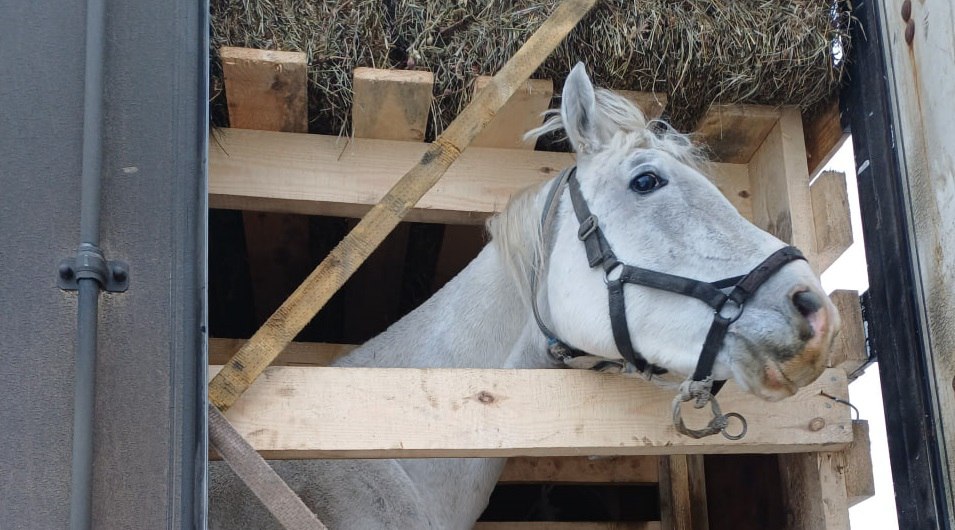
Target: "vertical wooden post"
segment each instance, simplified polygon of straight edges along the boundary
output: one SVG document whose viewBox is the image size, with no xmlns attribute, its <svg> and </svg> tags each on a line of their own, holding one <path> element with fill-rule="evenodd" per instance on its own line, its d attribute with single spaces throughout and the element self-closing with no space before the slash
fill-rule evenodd
<svg viewBox="0 0 955 530">
<path fill-rule="evenodd" d="M 423 142 L 433 96 L 433 76 L 432 72 L 362 68 L 356 68 L 353 74 L 353 86 L 354 94 L 352 110 L 353 135 L 357 138 L 399 140 Z M 400 316 L 401 279 L 403 274 L 409 234 L 408 225 L 402 222 L 370 256 L 344 288 L 345 296 L 345 338 L 355 342 L 363 342 L 383 330 Z"/>
<path fill-rule="evenodd" d="M 753 193 L 753 207 L 754 223 L 785 241 L 800 248 L 817 271 L 820 265 L 816 243 L 816 230 L 810 194 L 806 152 L 802 121 L 798 107 L 782 107 L 779 118 L 750 160 L 750 176 Z M 778 457 L 788 529 L 793 530 L 825 529 L 830 530 L 848 529 L 848 509 L 844 469 L 845 453 L 806 453 L 802 454 L 785 454 Z M 845 406 L 833 402 L 832 406 Z"/>
<path fill-rule="evenodd" d="M 307 132 L 307 59 L 304 53 L 224 47 L 220 49 L 231 127 L 238 128 L 286 132 Z M 242 211 L 243 221 L 254 301 L 256 324 L 263 323 L 309 272 L 308 245 L 308 218 L 302 215 L 265 212 Z"/>
<path fill-rule="evenodd" d="M 705 530 L 709 529 L 704 463 L 704 455 L 670 455 L 659 457 L 660 470 L 659 475 L 661 526 L 663 530 Z"/>
</svg>

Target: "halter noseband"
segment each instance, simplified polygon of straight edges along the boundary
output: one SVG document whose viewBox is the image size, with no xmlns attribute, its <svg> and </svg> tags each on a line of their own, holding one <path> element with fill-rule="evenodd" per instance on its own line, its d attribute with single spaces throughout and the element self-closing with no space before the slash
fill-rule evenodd
<svg viewBox="0 0 955 530">
<path fill-rule="evenodd" d="M 746 302 L 760 286 L 789 262 L 806 259 L 797 248 L 789 246 L 777 250 L 747 274 L 728 278 L 709 283 L 629 265 L 618 260 L 600 228 L 597 217 L 591 212 L 582 194 L 576 174 L 576 166 L 563 171 L 549 191 L 541 219 L 542 236 L 545 242 L 555 218 L 560 196 L 568 189 L 574 211 L 579 224 L 578 238 L 583 242 L 590 268 L 602 267 L 608 291 L 610 321 L 615 344 L 626 363 L 607 359 L 596 364 L 591 369 L 602 371 L 611 366 L 626 372 L 641 372 L 648 378 L 668 371 L 652 364 L 634 348 L 627 323 L 624 284 L 640 285 L 692 297 L 706 304 L 714 310 L 713 321 L 707 334 L 693 375 L 681 385 L 679 394 L 674 401 L 673 414 L 674 424 L 681 433 L 697 438 L 721 432 L 729 439 L 740 439 L 746 432 L 746 420 L 736 413 L 722 414 L 714 397 L 726 381 L 713 381 L 712 371 L 717 356 L 723 345 L 729 326 L 742 315 Z M 556 361 L 571 366 L 574 359 L 590 355 L 563 343 L 542 320 L 537 305 L 538 285 L 536 275 L 531 280 L 533 311 L 539 327 L 548 340 L 548 352 Z M 684 425 L 680 411 L 680 403 L 695 399 L 695 408 L 701 408 L 711 401 L 714 417 L 706 428 L 692 431 Z M 743 428 L 739 435 L 728 435 L 726 428 L 729 416 L 742 420 Z M 732 287 L 729 295 L 722 291 Z"/>
</svg>

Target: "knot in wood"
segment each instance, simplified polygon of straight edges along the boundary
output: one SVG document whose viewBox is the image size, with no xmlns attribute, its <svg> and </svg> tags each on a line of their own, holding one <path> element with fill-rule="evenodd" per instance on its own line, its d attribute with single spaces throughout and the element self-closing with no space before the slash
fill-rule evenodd
<svg viewBox="0 0 955 530">
<path fill-rule="evenodd" d="M 824 419 L 820 417 L 814 417 L 810 422 L 808 427 L 810 431 L 817 432 L 821 430 L 825 427 L 826 423 Z"/>
</svg>

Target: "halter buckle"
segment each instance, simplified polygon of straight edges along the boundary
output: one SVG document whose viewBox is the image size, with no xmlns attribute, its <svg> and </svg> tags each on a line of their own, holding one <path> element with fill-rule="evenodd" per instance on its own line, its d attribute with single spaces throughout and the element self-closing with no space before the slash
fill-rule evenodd
<svg viewBox="0 0 955 530">
<path fill-rule="evenodd" d="M 584 241 L 590 237 L 595 232 L 598 227 L 597 219 L 595 215 L 591 214 L 581 222 L 578 231 L 578 240 Z"/>
</svg>

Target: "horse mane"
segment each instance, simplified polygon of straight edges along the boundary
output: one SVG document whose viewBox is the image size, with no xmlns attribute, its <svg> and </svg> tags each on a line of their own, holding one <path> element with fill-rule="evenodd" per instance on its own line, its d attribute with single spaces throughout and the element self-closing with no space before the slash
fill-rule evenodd
<svg viewBox="0 0 955 530">
<path fill-rule="evenodd" d="M 540 223 L 543 206 L 543 197 L 539 190 L 551 181 L 528 188 L 512 197 L 504 210 L 487 221 L 487 230 L 510 275 L 518 287 L 523 301 L 530 308 L 531 278 L 539 274 L 545 253 Z M 604 124 L 615 131 L 605 149 L 616 150 L 653 149 L 663 151 L 684 164 L 701 171 L 707 162 L 701 148 L 694 143 L 689 135 L 681 133 L 662 120 L 647 120 L 643 112 L 627 99 L 610 90 L 595 88 L 597 123 Z M 565 127 L 558 108 L 544 112 L 546 119 L 541 126 L 526 133 L 524 139 L 535 139 L 545 134 L 562 131 Z"/>
</svg>

